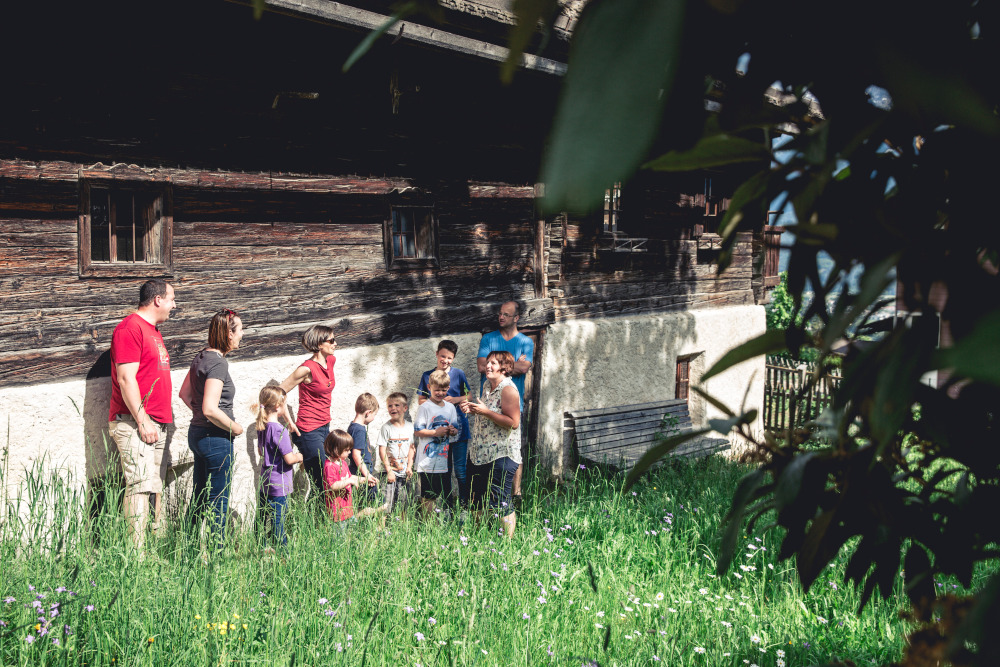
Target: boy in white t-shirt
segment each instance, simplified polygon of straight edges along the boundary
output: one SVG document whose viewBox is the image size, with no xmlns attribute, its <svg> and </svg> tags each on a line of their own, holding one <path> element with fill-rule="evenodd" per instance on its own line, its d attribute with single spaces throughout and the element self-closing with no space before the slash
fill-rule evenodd
<svg viewBox="0 0 1000 667">
<path fill-rule="evenodd" d="M 444 400 L 452 383 L 447 371 L 435 370 L 428 378 L 430 397 L 419 407 L 414 423 L 414 433 L 419 439 L 415 461 L 421 484 L 421 503 L 425 517 L 432 512 L 437 498 L 446 500 L 451 492 L 451 477 L 448 462 L 448 453 L 450 441 L 459 435 L 459 421 L 454 405 Z"/>
<path fill-rule="evenodd" d="M 385 475 L 385 493 L 386 501 L 384 509 L 386 513 L 392 512 L 395 507 L 399 506 L 403 515 L 413 496 L 413 468 L 416 449 L 413 445 L 414 426 L 405 419 L 408 407 L 408 396 L 401 392 L 395 392 L 388 396 L 386 403 L 390 418 L 381 428 L 376 443 L 378 455 L 376 470 Z"/>
</svg>

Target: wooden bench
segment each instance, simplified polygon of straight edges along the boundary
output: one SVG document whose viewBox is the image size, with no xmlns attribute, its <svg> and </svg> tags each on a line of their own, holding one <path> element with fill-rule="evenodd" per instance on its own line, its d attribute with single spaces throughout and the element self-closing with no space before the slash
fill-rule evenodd
<svg viewBox="0 0 1000 667">
<path fill-rule="evenodd" d="M 631 468 L 646 451 L 666 437 L 693 430 L 688 404 L 684 398 L 662 401 L 597 409 L 566 411 L 564 415 L 564 428 L 568 430 L 580 459 L 621 468 Z M 671 452 L 671 456 L 699 457 L 728 449 L 731 444 L 725 439 L 702 436 L 683 443 Z"/>
</svg>

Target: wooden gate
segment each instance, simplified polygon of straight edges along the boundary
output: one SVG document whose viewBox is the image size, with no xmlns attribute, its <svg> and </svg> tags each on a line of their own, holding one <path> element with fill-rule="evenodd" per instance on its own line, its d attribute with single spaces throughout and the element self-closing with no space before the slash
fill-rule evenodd
<svg viewBox="0 0 1000 667">
<path fill-rule="evenodd" d="M 814 371 L 813 367 L 803 362 L 799 362 L 780 357 L 769 357 L 766 360 L 764 416 L 764 428 L 772 432 L 782 431 L 794 426 L 800 426 L 817 418 L 825 408 L 831 405 L 833 395 L 842 380 L 840 374 L 826 374 L 806 390 L 805 388 Z M 794 420 L 792 413 L 794 404 Z"/>
</svg>

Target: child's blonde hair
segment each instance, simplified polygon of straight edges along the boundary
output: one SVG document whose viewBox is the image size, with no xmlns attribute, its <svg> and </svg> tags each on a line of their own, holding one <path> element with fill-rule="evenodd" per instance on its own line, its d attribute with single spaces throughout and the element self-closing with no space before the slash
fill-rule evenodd
<svg viewBox="0 0 1000 667">
<path fill-rule="evenodd" d="M 359 415 L 369 411 L 377 411 L 379 408 L 379 404 L 375 396 L 370 393 L 365 392 L 358 397 L 355 404 L 355 412 Z"/>
<path fill-rule="evenodd" d="M 277 385 L 267 385 L 260 390 L 257 406 L 256 426 L 258 431 L 263 431 L 266 427 L 269 414 L 277 411 L 286 400 L 286 393 L 284 389 Z"/>
<path fill-rule="evenodd" d="M 449 375 L 446 371 L 440 370 L 435 370 L 430 375 L 428 379 L 428 385 L 433 387 L 444 388 L 450 388 L 451 384 L 451 380 Z"/>
<path fill-rule="evenodd" d="M 408 405 L 409 401 L 407 394 L 398 391 L 392 393 L 388 396 L 386 400 L 387 404 L 395 400 L 398 400 Z"/>
</svg>

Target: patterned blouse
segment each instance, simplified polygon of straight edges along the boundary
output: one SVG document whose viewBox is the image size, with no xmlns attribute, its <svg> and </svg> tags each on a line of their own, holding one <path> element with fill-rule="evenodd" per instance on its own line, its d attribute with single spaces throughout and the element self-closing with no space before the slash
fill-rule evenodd
<svg viewBox="0 0 1000 667">
<path fill-rule="evenodd" d="M 500 426 L 484 415 L 476 415 L 475 421 L 469 446 L 469 456 L 474 465 L 484 465 L 504 457 L 511 458 L 516 464 L 521 464 L 521 436 L 520 425 L 513 429 Z M 484 384 L 480 398 L 487 408 L 497 413 L 501 413 L 501 395 L 504 388 L 508 386 L 516 387 L 510 377 L 505 377 L 491 392 L 489 380 Z"/>
</svg>

